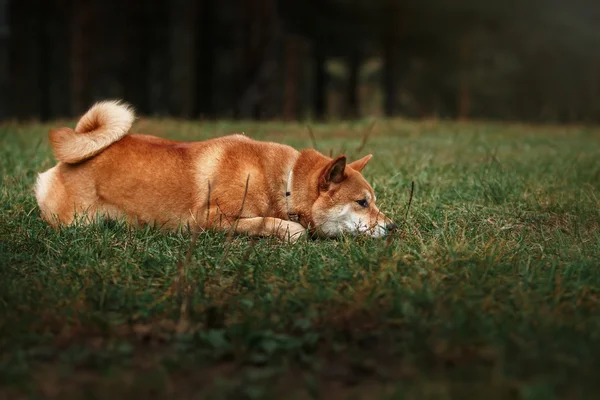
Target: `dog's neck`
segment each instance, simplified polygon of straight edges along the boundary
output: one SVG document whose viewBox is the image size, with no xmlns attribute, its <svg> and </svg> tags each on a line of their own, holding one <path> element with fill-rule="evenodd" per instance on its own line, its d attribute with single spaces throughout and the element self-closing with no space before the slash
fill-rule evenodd
<svg viewBox="0 0 600 400">
<path fill-rule="evenodd" d="M 290 167 L 287 178 L 286 185 L 286 190 L 285 194 L 286 202 L 286 211 L 288 220 L 295 222 L 299 222 L 299 215 L 293 211 L 293 206 L 291 203 L 292 185 L 293 171 L 295 163 Z"/>
<path fill-rule="evenodd" d="M 303 150 L 290 168 L 288 174 L 285 187 L 286 211 L 288 220 L 300 223 L 305 227 L 314 229 L 315 225 L 312 219 L 312 206 L 319 196 L 318 181 L 322 170 L 331 159 L 312 149 L 308 150 Z"/>
</svg>

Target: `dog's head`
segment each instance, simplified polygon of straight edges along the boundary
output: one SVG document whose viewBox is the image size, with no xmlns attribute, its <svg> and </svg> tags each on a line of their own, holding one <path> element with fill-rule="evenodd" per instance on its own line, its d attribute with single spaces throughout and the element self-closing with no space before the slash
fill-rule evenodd
<svg viewBox="0 0 600 400">
<path fill-rule="evenodd" d="M 337 236 L 343 233 L 368 235 L 374 237 L 381 237 L 398 227 L 376 207 L 376 197 L 372 188 L 360 173 L 373 156 L 369 155 L 346 165 L 346 156 L 340 156 L 332 160 L 321 170 L 318 181 L 319 189 L 319 196 L 312 206 L 311 214 L 318 232 L 327 236 Z"/>
</svg>

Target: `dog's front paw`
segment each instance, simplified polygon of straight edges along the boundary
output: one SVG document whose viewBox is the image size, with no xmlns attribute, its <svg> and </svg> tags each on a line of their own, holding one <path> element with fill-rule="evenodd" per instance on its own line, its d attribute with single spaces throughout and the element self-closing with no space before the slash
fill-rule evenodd
<svg viewBox="0 0 600 400">
<path fill-rule="evenodd" d="M 307 235 L 305 227 L 298 223 L 289 221 L 286 221 L 285 224 L 281 228 L 279 233 L 281 238 L 285 241 L 290 243 L 294 243 L 298 241 L 298 240 L 302 238 L 306 238 Z"/>
</svg>

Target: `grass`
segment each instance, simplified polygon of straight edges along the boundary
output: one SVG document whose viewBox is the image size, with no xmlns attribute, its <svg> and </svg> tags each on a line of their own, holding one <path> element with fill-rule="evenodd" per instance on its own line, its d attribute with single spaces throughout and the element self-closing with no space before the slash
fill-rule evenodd
<svg viewBox="0 0 600 400">
<path fill-rule="evenodd" d="M 47 126 L 10 124 L 0 127 L 0 398 L 126 398 L 148 396 L 155 398 L 364 398 L 444 399 L 449 398 L 518 398 L 522 399 L 593 398 L 600 384 L 600 131 L 593 128 L 393 121 L 380 121 L 365 144 L 361 141 L 371 122 L 313 125 L 315 140 L 323 153 L 345 150 L 351 160 L 370 152 L 375 156 L 363 173 L 377 191 L 380 208 L 399 223 L 400 231 L 388 240 L 353 238 L 304 242 L 289 246 L 268 239 L 228 238 L 220 233 L 201 233 L 193 244 L 189 232 L 162 233 L 152 229 L 134 230 L 119 222 L 101 221 L 96 225 L 68 227 L 57 232 L 42 223 L 31 191 L 36 174 L 55 164 L 46 139 Z M 270 123 L 205 123 L 141 120 L 135 125 L 138 131 L 192 141 L 241 130 L 255 138 L 288 143 L 298 148 L 312 146 L 305 126 Z M 416 183 L 411 209 L 405 219 L 412 180 Z"/>
</svg>

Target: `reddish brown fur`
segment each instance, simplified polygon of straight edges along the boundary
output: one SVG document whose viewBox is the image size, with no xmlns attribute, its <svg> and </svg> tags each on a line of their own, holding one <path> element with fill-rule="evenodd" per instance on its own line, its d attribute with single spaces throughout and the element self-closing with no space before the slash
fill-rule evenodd
<svg viewBox="0 0 600 400">
<path fill-rule="evenodd" d="M 128 134 L 95 155 L 76 163 L 61 162 L 53 169 L 41 175 L 36 194 L 43 216 L 50 224 L 70 224 L 77 215 L 92 217 L 99 214 L 114 218 L 126 217 L 130 223 L 156 224 L 173 229 L 183 224 L 203 228 L 215 227 L 228 228 L 233 226 L 237 232 L 246 232 L 252 235 L 277 235 L 282 238 L 297 239 L 308 227 L 319 233 L 320 218 L 341 205 L 350 205 L 352 213 L 363 213 L 369 224 L 392 224 L 379 211 L 375 205 L 373 190 L 360 173 L 370 158 L 366 157 L 346 166 L 344 156 L 333 160 L 313 150 L 298 151 L 288 146 L 274 143 L 254 141 L 243 135 L 233 135 L 200 142 L 179 142 L 145 135 Z M 288 173 L 293 168 L 290 202 L 292 210 L 288 210 L 285 195 Z M 361 199 L 366 191 L 373 197 L 367 210 L 354 202 Z M 51 144 L 67 128 L 50 131 Z M 289 220 L 289 211 L 300 215 L 299 223 Z"/>
</svg>

